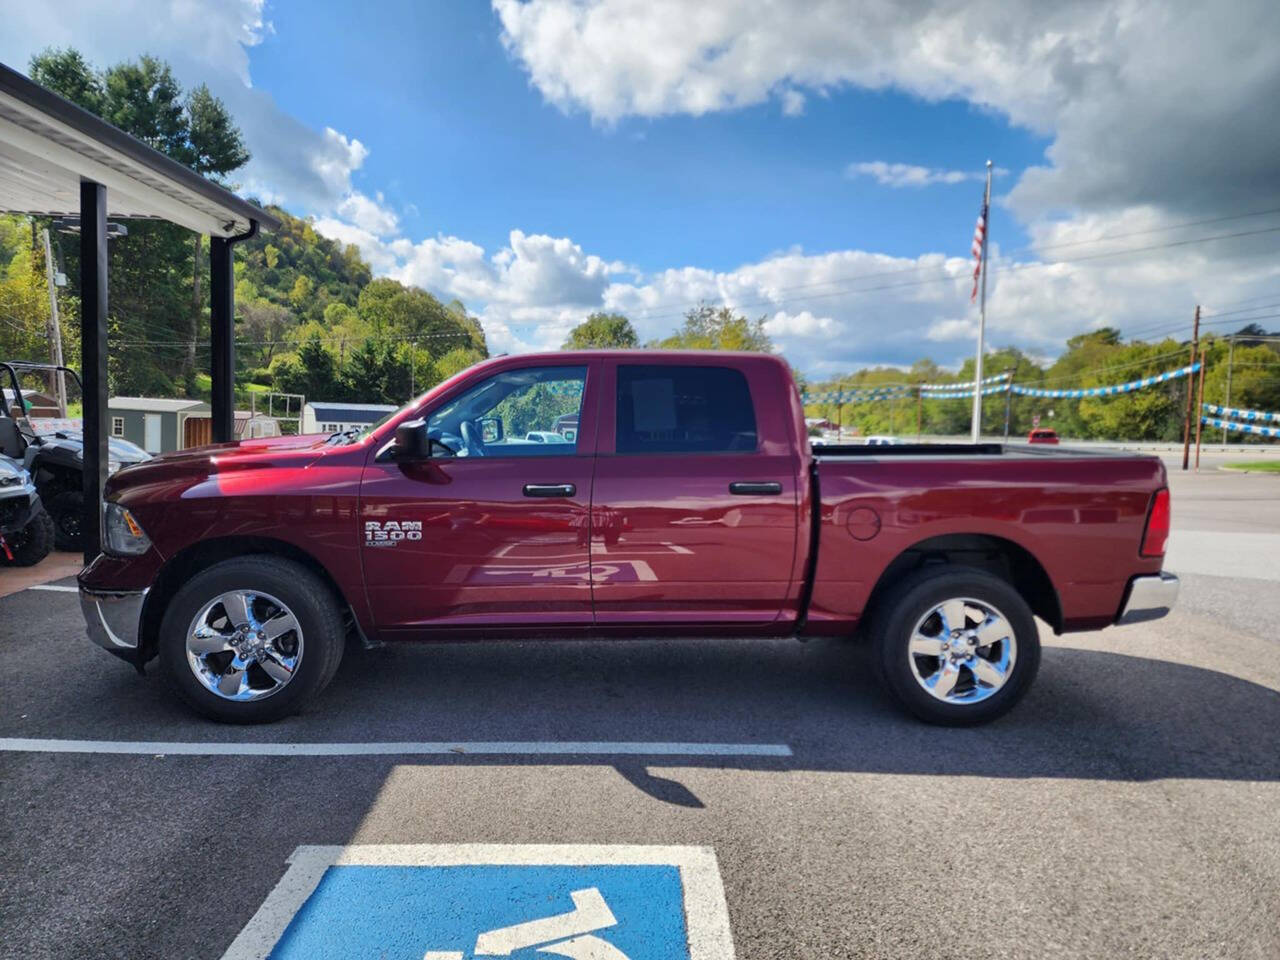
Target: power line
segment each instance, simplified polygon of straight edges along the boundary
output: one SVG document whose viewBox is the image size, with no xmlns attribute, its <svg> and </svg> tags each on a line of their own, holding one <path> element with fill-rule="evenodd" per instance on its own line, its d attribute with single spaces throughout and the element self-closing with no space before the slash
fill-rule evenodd
<svg viewBox="0 0 1280 960">
<path fill-rule="evenodd" d="M 1013 264 L 1006 267 L 989 267 L 991 273 L 1011 273 L 1059 266 L 1216 241 L 1257 236 L 1280 232 L 1280 225 L 1261 229 L 1198 237 L 1150 245 L 1056 260 Z M 840 296 L 861 294 L 885 290 L 928 285 L 933 283 L 966 281 L 965 276 L 948 274 L 940 277 L 865 287 L 849 288 L 790 299 L 770 299 L 736 303 L 733 309 L 744 310 L 760 307 L 779 308 L 799 303 Z M 684 310 L 664 313 L 642 313 L 645 319 L 663 319 L 681 316 Z"/>
</svg>

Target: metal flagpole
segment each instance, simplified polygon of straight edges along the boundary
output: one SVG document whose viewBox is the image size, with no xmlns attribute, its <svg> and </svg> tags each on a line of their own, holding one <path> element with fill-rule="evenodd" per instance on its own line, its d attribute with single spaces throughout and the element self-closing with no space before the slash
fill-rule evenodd
<svg viewBox="0 0 1280 960">
<path fill-rule="evenodd" d="M 987 253 L 990 230 L 990 216 L 989 212 L 991 185 L 992 161 L 988 160 L 986 166 L 986 183 L 984 196 L 983 213 L 984 224 L 981 254 L 981 285 L 980 318 L 975 368 L 975 380 L 971 429 L 971 441 L 975 443 L 979 442 L 981 430 L 983 365 L 985 345 L 985 309 L 987 278 Z"/>
</svg>

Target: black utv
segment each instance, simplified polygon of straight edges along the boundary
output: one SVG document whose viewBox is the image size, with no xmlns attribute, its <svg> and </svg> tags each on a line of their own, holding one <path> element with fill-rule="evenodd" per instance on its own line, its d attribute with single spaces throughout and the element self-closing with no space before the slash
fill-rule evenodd
<svg viewBox="0 0 1280 960">
<path fill-rule="evenodd" d="M 81 530 L 83 510 L 83 428 L 71 421 L 54 421 L 48 429 L 37 429 L 28 418 L 18 374 L 47 374 L 60 372 L 72 379 L 79 389 L 81 381 L 73 369 L 53 365 L 18 362 L 0 362 L 0 453 L 16 460 L 30 473 L 45 509 L 53 522 L 56 546 L 63 551 L 82 549 Z M 115 437 L 109 439 L 109 474 L 129 465 L 150 459 L 150 454 L 131 442 Z"/>
</svg>

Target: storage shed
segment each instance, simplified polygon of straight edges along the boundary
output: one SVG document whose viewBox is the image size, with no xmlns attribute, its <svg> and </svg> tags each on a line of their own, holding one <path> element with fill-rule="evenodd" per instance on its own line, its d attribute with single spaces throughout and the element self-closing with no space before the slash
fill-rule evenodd
<svg viewBox="0 0 1280 960">
<path fill-rule="evenodd" d="M 303 408 L 302 433 L 332 433 L 364 427 L 381 419 L 387 414 L 399 409 L 396 405 L 348 403 L 315 401 L 306 403 Z"/>
<path fill-rule="evenodd" d="M 113 397 L 107 401 L 107 414 L 110 435 L 131 441 L 152 454 L 177 450 L 209 441 L 192 433 L 203 425 L 206 433 L 211 411 L 210 405 L 199 400 L 132 397 Z"/>
</svg>

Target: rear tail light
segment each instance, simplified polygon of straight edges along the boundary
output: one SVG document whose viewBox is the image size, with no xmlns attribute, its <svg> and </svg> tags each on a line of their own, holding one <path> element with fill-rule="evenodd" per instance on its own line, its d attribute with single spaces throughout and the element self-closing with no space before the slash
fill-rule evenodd
<svg viewBox="0 0 1280 960">
<path fill-rule="evenodd" d="M 1170 496 L 1168 488 L 1162 488 L 1156 492 L 1153 498 L 1148 516 L 1140 554 L 1145 557 L 1163 557 L 1170 529 L 1171 515 Z"/>
</svg>

